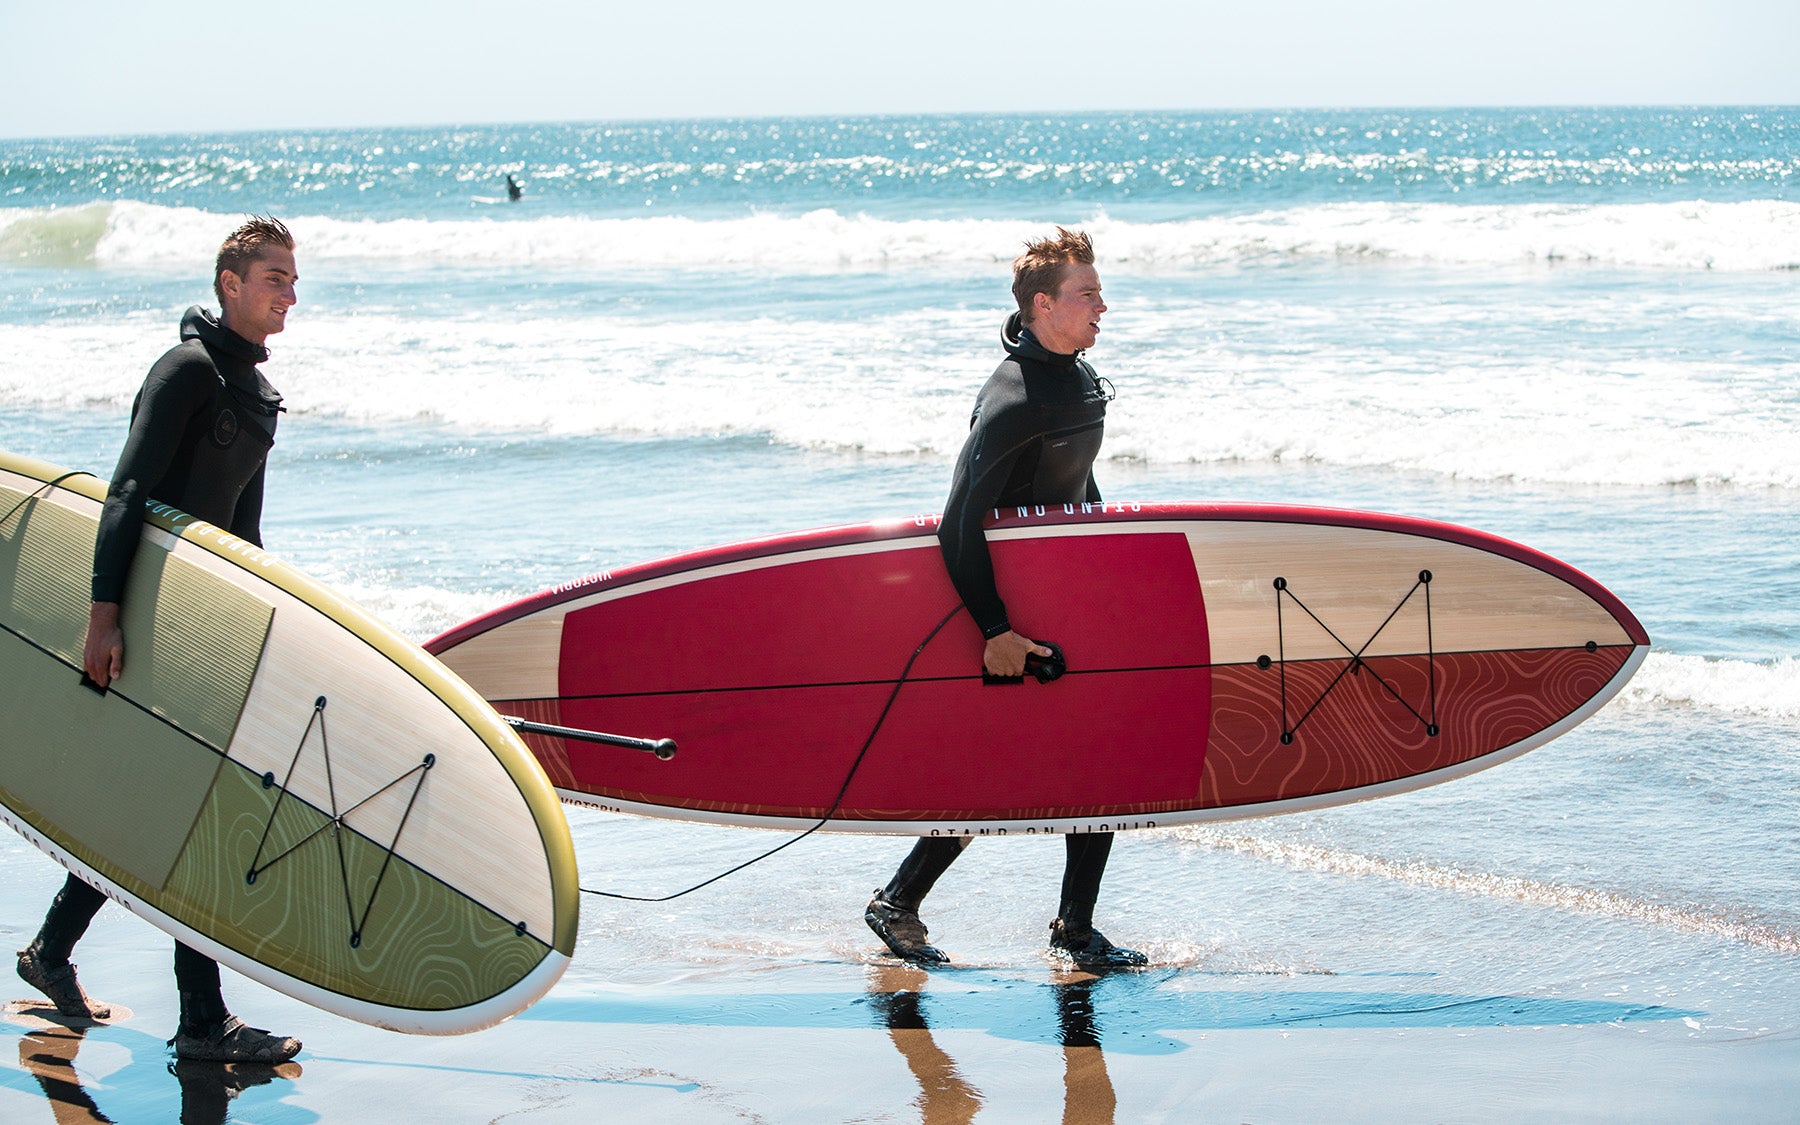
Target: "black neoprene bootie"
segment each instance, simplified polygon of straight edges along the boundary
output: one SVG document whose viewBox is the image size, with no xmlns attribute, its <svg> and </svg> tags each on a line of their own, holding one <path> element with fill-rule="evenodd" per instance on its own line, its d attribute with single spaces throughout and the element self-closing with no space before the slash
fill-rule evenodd
<svg viewBox="0 0 1800 1125">
<path fill-rule="evenodd" d="M 909 961 L 921 964 L 937 964 L 948 963 L 948 956 L 928 942 L 928 929 L 921 921 L 916 909 L 904 907 L 891 902 L 883 891 L 877 890 L 865 910 L 865 921 L 895 955 Z"/>
<path fill-rule="evenodd" d="M 183 1028 L 170 1043 L 179 1059 L 212 1062 L 275 1064 L 286 1062 L 300 1051 L 302 1044 L 296 1038 L 277 1036 L 262 1029 L 251 1028 L 236 1016 L 227 1016 L 223 1021 L 202 1029 Z"/>
<path fill-rule="evenodd" d="M 35 942 L 18 953 L 17 971 L 20 978 L 50 999 L 59 1013 L 67 1017 L 103 1020 L 111 1015 L 110 1005 L 92 1000 L 81 989 L 73 963 L 49 964 L 42 960 L 39 945 Z"/>
<path fill-rule="evenodd" d="M 1080 930 L 1066 927 L 1062 918 L 1050 922 L 1050 947 L 1068 956 L 1079 969 L 1097 970 L 1140 967 L 1147 964 L 1147 956 L 1139 951 L 1114 945 L 1099 931 L 1090 925 Z"/>
</svg>

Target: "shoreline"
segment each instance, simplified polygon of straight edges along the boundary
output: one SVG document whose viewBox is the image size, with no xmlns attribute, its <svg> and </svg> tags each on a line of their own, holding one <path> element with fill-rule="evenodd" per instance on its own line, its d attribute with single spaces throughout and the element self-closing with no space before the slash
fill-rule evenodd
<svg viewBox="0 0 1800 1125">
<path fill-rule="evenodd" d="M 1197 1114 L 1251 1120 L 1457 1121 L 1676 1117 L 1775 1120 L 1800 1086 L 1800 1036 L 1793 1025 L 1755 1027 L 1657 982 L 1664 942 L 1718 948 L 1716 939 L 1672 936 L 1627 918 L 1578 923 L 1631 930 L 1648 963 L 1628 975 L 1569 976 L 1569 964 L 1541 966 L 1528 985 L 1503 965 L 1456 966 L 1473 949 L 1447 950 L 1444 964 L 1395 967 L 1393 955 L 1374 950 L 1357 965 L 1256 967 L 1207 944 L 1153 943 L 1150 969 L 1099 976 L 1064 970 L 1033 945 L 1024 921 L 982 934 L 979 902 L 945 903 L 941 924 L 971 947 L 964 966 L 928 971 L 886 958 L 852 911 L 787 928 L 786 939 L 682 940 L 706 930 L 726 896 L 664 908 L 591 907 L 575 964 L 544 1001 L 495 1029 L 445 1038 L 400 1035 L 342 1020 L 227 973 L 227 997 L 241 1016 L 306 1041 L 290 1070 L 173 1066 L 165 1041 L 175 1015 L 167 938 L 122 910 L 105 910 L 75 954 L 88 992 L 125 1007 L 122 1017 L 82 1028 L 11 1008 L 3 1019 L 19 1050 L 1 1053 L 0 1115 L 9 1120 L 173 1119 L 184 1105 L 201 1119 L 306 1122 L 408 1116 L 450 1121 L 623 1119 L 738 1122 L 1185 1121 Z M 61 872 L 18 839 L 0 841 L 0 915 L 19 946 Z M 1142 932 L 1179 928 L 1179 914 L 1133 900 L 1114 908 Z M 1793 993 L 1792 957 L 1738 947 L 1735 958 L 1789 972 L 1775 991 Z M 1494 906 L 1520 926 L 1544 909 L 1516 903 Z M 765 873 L 745 892 L 773 894 L 781 875 Z M 638 822 L 617 836 L 655 837 L 657 825 Z M 993 846 L 986 861 L 1015 868 L 1018 859 Z M 583 824 L 588 838 L 621 824 Z"/>
</svg>

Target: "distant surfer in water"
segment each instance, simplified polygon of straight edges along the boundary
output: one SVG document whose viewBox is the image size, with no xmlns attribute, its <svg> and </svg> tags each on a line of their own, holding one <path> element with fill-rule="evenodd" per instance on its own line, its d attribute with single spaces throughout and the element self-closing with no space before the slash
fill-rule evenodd
<svg viewBox="0 0 1800 1125">
<path fill-rule="evenodd" d="M 509 200 L 516 202 L 522 198 L 522 188 L 516 181 L 513 175 L 509 173 L 506 177 L 507 192 Z"/>
<path fill-rule="evenodd" d="M 269 357 L 264 342 L 284 329 L 287 312 L 296 304 L 297 269 L 292 235 L 278 220 L 257 217 L 238 228 L 223 243 L 216 258 L 214 288 L 222 309 L 219 319 L 195 305 L 181 318 L 180 342 L 153 365 L 133 405 L 129 430 L 104 504 L 95 545 L 89 622 L 82 656 L 87 677 L 102 690 L 125 671 L 125 641 L 119 621 L 127 578 L 139 542 L 147 500 L 171 504 L 259 546 L 265 462 L 274 437 L 281 399 L 255 366 Z M 217 962 L 177 941 L 173 966 L 180 994 L 180 1022 L 173 1044 L 179 1058 L 223 1062 L 282 1063 L 300 1051 L 300 1041 L 247 1026 L 225 1007 Z M 69 957 L 106 897 L 71 873 L 50 908 L 38 936 L 18 956 L 18 976 L 51 999 L 62 1015 L 105 1020 L 112 1009 L 85 996 Z"/>
<path fill-rule="evenodd" d="M 1025 671 L 1028 656 L 1051 657 L 1051 649 L 1014 630 L 997 587 L 982 521 L 992 509 L 1017 505 L 1100 501 L 1091 468 L 1100 448 L 1110 388 L 1080 356 L 1094 344 L 1105 305 L 1088 235 L 1058 228 L 1056 237 L 1028 243 L 1013 267 L 1013 292 L 1018 308 L 1003 328 L 1003 344 L 1008 355 L 978 394 L 968 435 L 957 462 L 939 534 L 943 557 L 957 592 L 985 638 L 984 667 L 992 675 L 1018 677 Z M 1059 914 L 1050 924 L 1050 945 L 1085 970 L 1145 965 L 1143 953 L 1115 946 L 1093 926 L 1092 914 L 1113 839 L 1111 832 L 1066 835 L 1066 861 Z M 918 912 L 924 897 L 973 837 L 921 837 L 886 887 L 877 891 L 865 910 L 865 921 L 897 956 L 919 963 L 946 963 L 949 957 L 931 944 Z"/>
</svg>

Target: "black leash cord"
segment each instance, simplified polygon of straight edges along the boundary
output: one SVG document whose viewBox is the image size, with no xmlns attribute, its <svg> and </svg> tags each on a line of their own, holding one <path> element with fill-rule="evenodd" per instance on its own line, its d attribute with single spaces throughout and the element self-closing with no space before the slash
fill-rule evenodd
<svg viewBox="0 0 1800 1125">
<path fill-rule="evenodd" d="M 667 902 L 701 889 L 766 859 L 806 838 L 824 826 L 839 808 L 864 758 L 872 746 L 915 662 L 933 639 L 963 607 L 960 602 L 930 630 L 908 659 L 871 731 L 855 758 L 831 806 L 817 822 L 802 832 L 765 852 L 683 890 L 659 897 L 632 895 L 580 887 L 581 893 L 620 900 L 649 903 Z"/>
</svg>

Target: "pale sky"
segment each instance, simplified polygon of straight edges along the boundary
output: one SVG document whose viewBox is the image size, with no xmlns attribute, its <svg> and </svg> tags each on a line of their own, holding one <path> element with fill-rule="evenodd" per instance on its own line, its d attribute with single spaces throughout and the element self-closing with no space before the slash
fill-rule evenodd
<svg viewBox="0 0 1800 1125">
<path fill-rule="evenodd" d="M 1800 0 L 1103 0 L 909 0 L 874 5 L 847 0 L 630 0 L 303 0 L 273 5 L 169 3 L 159 0 L 0 0 L 0 137 L 420 124 L 983 111 L 1513 105 L 1800 104 Z"/>
</svg>

